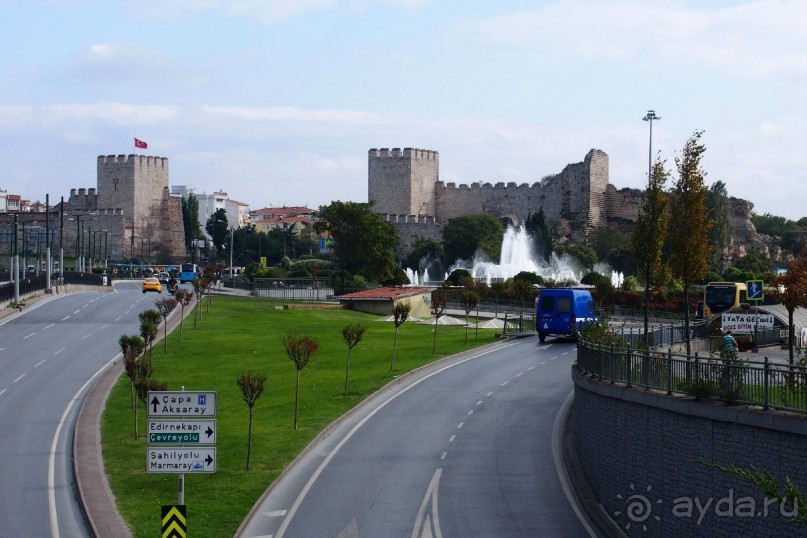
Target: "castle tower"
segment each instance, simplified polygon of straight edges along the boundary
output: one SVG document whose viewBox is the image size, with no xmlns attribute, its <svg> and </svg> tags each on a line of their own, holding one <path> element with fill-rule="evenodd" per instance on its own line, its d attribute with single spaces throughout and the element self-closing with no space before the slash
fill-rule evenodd
<svg viewBox="0 0 807 538">
<path fill-rule="evenodd" d="M 436 211 L 435 186 L 439 179 L 439 155 L 437 151 L 407 148 L 402 151 L 398 148 L 369 149 L 368 166 L 368 199 L 375 203 L 373 210 L 382 214 L 401 215 L 434 216 Z"/>
<path fill-rule="evenodd" d="M 120 222 L 114 235 L 121 246 L 115 250 L 122 259 L 140 251 L 143 258 L 147 258 L 144 245 L 148 246 L 148 258 L 163 262 L 170 261 L 179 262 L 185 259 L 184 236 L 181 209 L 178 199 L 171 200 L 169 194 L 169 165 L 168 158 L 132 154 L 99 156 L 97 162 L 97 210 L 106 214 L 118 215 Z"/>
<path fill-rule="evenodd" d="M 152 217 L 153 208 L 161 206 L 164 188 L 168 188 L 169 169 L 168 158 L 137 155 L 98 156 L 97 171 L 98 208 L 121 208 L 130 225 L 133 220 L 136 228 Z"/>
</svg>

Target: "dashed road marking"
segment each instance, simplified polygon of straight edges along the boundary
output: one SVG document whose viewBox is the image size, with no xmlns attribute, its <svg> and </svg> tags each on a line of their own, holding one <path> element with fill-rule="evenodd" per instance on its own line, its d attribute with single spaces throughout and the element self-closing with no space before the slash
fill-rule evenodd
<svg viewBox="0 0 807 538">
<path fill-rule="evenodd" d="M 15 383 L 21 380 L 27 374 L 23 374 L 21 375 L 12 382 Z"/>
<path fill-rule="evenodd" d="M 36 368 L 46 362 L 46 360 L 42 360 L 33 366 L 35 367 L 33 368 Z"/>
</svg>

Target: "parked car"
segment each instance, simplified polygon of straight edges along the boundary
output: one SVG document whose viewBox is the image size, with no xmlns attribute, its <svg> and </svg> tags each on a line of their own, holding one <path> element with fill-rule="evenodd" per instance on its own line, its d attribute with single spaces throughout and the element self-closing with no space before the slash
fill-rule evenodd
<svg viewBox="0 0 807 538">
<path fill-rule="evenodd" d="M 589 290 L 576 288 L 546 288 L 541 291 L 536 301 L 536 328 L 540 342 L 544 342 L 547 335 L 576 336 L 577 331 L 582 325 L 595 322 L 597 317 L 592 296 Z"/>
<path fill-rule="evenodd" d="M 162 293 L 162 286 L 158 278 L 154 277 L 149 277 L 144 279 L 142 287 L 143 294 L 149 291 L 154 291 L 158 293 Z"/>
</svg>

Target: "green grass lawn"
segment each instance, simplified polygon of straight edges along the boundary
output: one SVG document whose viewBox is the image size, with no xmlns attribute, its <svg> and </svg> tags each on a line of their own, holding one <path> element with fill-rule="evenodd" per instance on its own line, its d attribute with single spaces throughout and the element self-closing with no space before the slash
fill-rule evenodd
<svg viewBox="0 0 807 538">
<path fill-rule="evenodd" d="M 472 347 L 495 342 L 497 330 L 470 331 L 466 348 L 464 327 L 438 326 L 437 354 L 432 354 L 433 326 L 406 322 L 399 330 L 395 372 L 390 372 L 395 324 L 375 321 L 379 316 L 337 309 L 282 309 L 279 302 L 252 298 L 216 297 L 210 306 L 202 306 L 203 314 L 194 331 L 193 313 L 185 319 L 181 342 L 178 329 L 168 336 L 168 353 L 164 353 L 162 341 L 154 346 L 154 378 L 167 382 L 168 390 L 217 391 L 217 471 L 212 474 L 186 474 L 185 501 L 188 512 L 188 531 L 191 536 L 232 536 L 255 502 L 299 452 L 327 425 L 391 380 L 422 365 Z M 135 536 L 149 537 L 159 535 L 161 506 L 177 502 L 177 474 L 146 474 L 146 413 L 139 401 L 138 420 L 139 439 L 134 440 L 134 417 L 131 407 L 129 378 L 123 373 L 111 394 L 102 417 L 102 450 L 107 473 L 120 510 Z M 321 349 L 301 375 L 299 430 L 293 430 L 295 368 L 281 344 L 281 336 L 290 328 L 317 339 Z M 249 411 L 235 382 L 239 374 L 247 370 L 267 374 L 266 388 L 254 408 L 251 470 L 246 471 Z M 351 351 L 349 396 L 343 396 L 347 350 L 340 333 L 347 324 L 367 325 L 363 340 Z"/>
</svg>

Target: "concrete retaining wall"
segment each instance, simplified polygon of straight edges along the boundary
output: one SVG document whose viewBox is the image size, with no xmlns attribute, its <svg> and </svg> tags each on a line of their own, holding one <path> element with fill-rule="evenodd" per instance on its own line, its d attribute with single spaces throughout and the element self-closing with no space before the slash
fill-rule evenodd
<svg viewBox="0 0 807 538">
<path fill-rule="evenodd" d="M 749 468 L 753 466 L 769 472 L 783 484 L 786 475 L 807 495 L 807 468 L 804 464 L 807 451 L 807 418 L 773 411 L 766 412 L 695 400 L 689 397 L 673 396 L 594 380 L 573 369 L 575 388 L 574 431 L 578 456 L 586 477 L 605 511 L 628 536 L 761 536 L 794 537 L 807 535 L 807 527 L 788 521 L 793 511 L 769 499 L 750 482 L 698 462 Z"/>
</svg>

